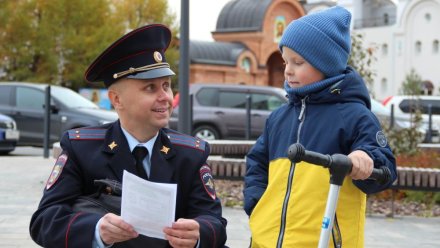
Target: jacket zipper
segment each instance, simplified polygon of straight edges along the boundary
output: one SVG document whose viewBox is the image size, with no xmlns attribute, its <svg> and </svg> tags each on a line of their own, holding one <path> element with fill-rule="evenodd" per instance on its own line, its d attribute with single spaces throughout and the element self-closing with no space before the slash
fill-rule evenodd
<svg viewBox="0 0 440 248">
<path fill-rule="evenodd" d="M 282 248 L 285 230 L 286 220 L 287 209 L 290 197 L 291 189 L 292 188 L 294 172 L 295 168 L 295 164 L 292 163 L 289 172 L 287 187 L 286 194 L 283 203 L 281 220 L 279 236 L 277 242 L 277 248 Z M 299 140 L 300 134 L 305 117 L 306 102 L 307 96 L 305 98 L 301 99 L 301 110 L 298 119 L 300 121 L 297 134 L 297 141 L 295 142 L 299 143 Z"/>
</svg>

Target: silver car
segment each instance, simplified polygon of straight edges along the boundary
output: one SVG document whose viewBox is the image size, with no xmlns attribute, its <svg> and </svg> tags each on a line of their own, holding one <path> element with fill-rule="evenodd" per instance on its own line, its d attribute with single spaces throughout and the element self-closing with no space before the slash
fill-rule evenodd
<svg viewBox="0 0 440 248">
<path fill-rule="evenodd" d="M 246 129 L 246 102 L 247 96 L 251 96 L 251 131 L 250 139 L 256 139 L 261 135 L 267 118 L 271 112 L 288 101 L 284 89 L 266 86 L 255 86 L 232 84 L 203 84 L 199 83 L 190 85 L 189 93 L 193 96 L 193 108 L 192 135 L 206 140 L 223 139 L 245 139 L 247 130 Z M 175 107 L 168 126 L 173 129 L 177 129 L 179 105 Z"/>
</svg>

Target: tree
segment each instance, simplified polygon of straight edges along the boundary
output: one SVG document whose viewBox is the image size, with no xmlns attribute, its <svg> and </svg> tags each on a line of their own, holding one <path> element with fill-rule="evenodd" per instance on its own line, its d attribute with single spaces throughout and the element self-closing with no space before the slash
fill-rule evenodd
<svg viewBox="0 0 440 248">
<path fill-rule="evenodd" d="M 5 25 L 0 27 L 2 35 L 0 39 L 0 65 L 6 72 L 6 80 L 29 81 L 63 84 L 71 84 L 75 89 L 83 82 L 82 75 L 87 64 L 92 60 L 95 53 L 91 49 L 102 50 L 106 42 L 115 38 L 115 25 L 96 25 L 102 20 L 111 18 L 110 8 L 107 0 L 88 1 L 84 0 L 75 1 L 61 0 L 54 1 L 34 0 L 26 1 L 8 1 L 0 18 L 5 20 Z"/>
<path fill-rule="evenodd" d="M 35 52 L 36 48 L 31 41 L 35 41 L 36 32 L 35 31 L 35 23 L 38 16 L 34 12 L 35 4 L 27 1 L 2 1 L 2 8 L 0 8 L 0 18 L 2 25 L 0 25 L 0 56 L 1 62 L 0 66 L 5 72 L 8 79 L 12 80 L 16 79 L 19 80 L 28 76 L 36 68 L 32 66 L 34 61 L 39 60 L 40 56 Z M 14 72 L 14 75 L 13 75 L 9 72 Z"/>
<path fill-rule="evenodd" d="M 410 116 L 410 120 L 411 126 L 408 128 L 396 131 L 388 130 L 388 134 L 390 139 L 390 145 L 393 149 L 393 151 L 396 155 L 403 154 L 411 155 L 415 154 L 419 152 L 418 145 L 420 138 L 421 133 L 418 131 L 421 125 L 422 121 L 422 115 L 420 107 L 418 103 L 418 96 L 420 93 L 422 88 L 421 85 L 422 80 L 420 76 L 412 69 L 409 74 L 405 77 L 405 81 L 402 83 L 402 87 L 400 90 L 402 94 L 412 96 L 409 102 Z"/>
<path fill-rule="evenodd" d="M 402 87 L 400 90 L 401 93 L 405 95 L 418 96 L 422 91 L 422 81 L 421 76 L 414 70 L 416 69 L 411 69 L 410 73 L 406 75 L 405 80 L 402 85 Z"/>
<path fill-rule="evenodd" d="M 72 1 L 68 0 L 18 0 L 16 1 L 1 1 L 0 16 L 0 67 L 4 70 L 5 74 L 2 79 L 10 81 L 30 81 L 66 85 L 76 89 L 86 84 L 83 78 L 84 73 L 88 65 L 110 44 L 129 30 L 148 23 L 163 23 L 171 25 L 175 18 L 167 12 L 167 0 L 95 0 L 91 1 L 85 0 Z"/>
</svg>

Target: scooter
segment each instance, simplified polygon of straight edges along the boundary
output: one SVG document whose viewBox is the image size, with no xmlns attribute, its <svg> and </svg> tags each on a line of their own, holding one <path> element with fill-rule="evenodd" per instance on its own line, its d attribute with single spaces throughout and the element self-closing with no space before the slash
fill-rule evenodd
<svg viewBox="0 0 440 248">
<path fill-rule="evenodd" d="M 327 248 L 334 222 L 334 218 L 338 200 L 340 188 L 346 175 L 350 173 L 352 169 L 352 164 L 350 159 L 346 155 L 340 154 L 326 155 L 319 153 L 305 150 L 304 146 L 298 143 L 295 143 L 290 146 L 288 150 L 288 159 L 295 163 L 302 161 L 329 168 L 330 173 L 330 187 L 327 200 L 325 213 L 323 218 L 318 248 Z M 372 174 L 368 179 L 376 180 L 381 185 L 388 183 L 391 179 L 391 173 L 388 167 L 384 166 L 380 168 L 374 168 Z"/>
</svg>

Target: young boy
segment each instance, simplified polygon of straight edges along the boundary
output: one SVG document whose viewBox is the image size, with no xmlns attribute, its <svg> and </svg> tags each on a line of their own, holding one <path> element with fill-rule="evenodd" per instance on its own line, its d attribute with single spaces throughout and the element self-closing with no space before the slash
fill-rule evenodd
<svg viewBox="0 0 440 248">
<path fill-rule="evenodd" d="M 290 162 L 287 156 L 287 148 L 294 143 L 301 143 L 308 150 L 326 154 L 347 154 L 353 165 L 352 172 L 345 179 L 340 191 L 330 247 L 363 247 L 366 198 L 366 194 L 378 192 L 387 188 L 396 177 L 395 160 L 378 121 L 370 109 L 370 100 L 368 91 L 361 77 L 347 63 L 350 51 L 350 25 L 351 15 L 346 9 L 336 6 L 298 19 L 289 24 L 279 44 L 285 64 L 285 89 L 289 98 L 289 103 L 274 111 L 268 119 L 263 133 L 247 156 L 247 170 L 244 193 L 245 211 L 250 217 L 250 226 L 252 237 L 252 247 L 317 247 L 329 189 L 329 171 L 321 167 L 303 162 L 295 164 Z M 381 186 L 368 179 L 373 169 L 386 165 L 391 171 L 392 176 L 390 183 Z"/>
</svg>

